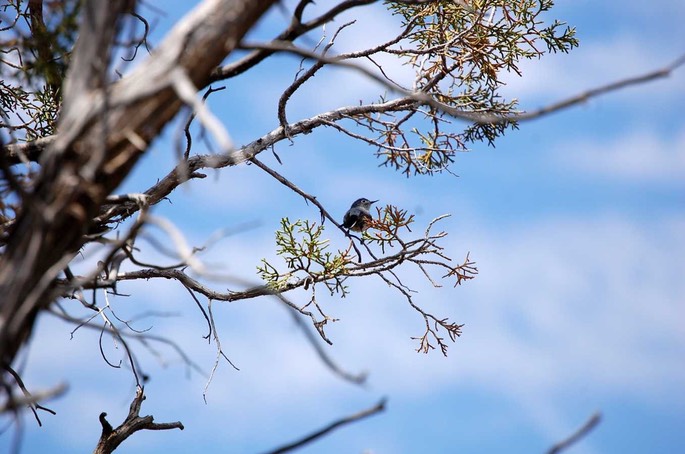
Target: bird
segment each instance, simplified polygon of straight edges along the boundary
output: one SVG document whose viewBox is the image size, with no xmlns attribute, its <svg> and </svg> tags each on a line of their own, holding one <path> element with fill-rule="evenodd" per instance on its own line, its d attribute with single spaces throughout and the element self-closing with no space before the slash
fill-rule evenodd
<svg viewBox="0 0 685 454">
<path fill-rule="evenodd" d="M 372 204 L 378 201 L 378 200 L 371 201 L 365 198 L 361 198 L 356 200 L 345 214 L 343 220 L 343 226 L 348 229 L 359 232 L 366 230 L 370 226 L 372 219 L 370 208 Z"/>
</svg>

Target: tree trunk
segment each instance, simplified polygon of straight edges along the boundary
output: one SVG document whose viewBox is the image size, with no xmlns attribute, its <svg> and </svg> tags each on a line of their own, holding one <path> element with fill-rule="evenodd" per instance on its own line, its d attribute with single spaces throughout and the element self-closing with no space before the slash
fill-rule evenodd
<svg viewBox="0 0 685 454">
<path fill-rule="evenodd" d="M 182 104 L 174 87 L 180 77 L 200 88 L 206 84 L 212 71 L 233 49 L 275 0 L 206 0 L 179 22 L 145 63 L 116 83 L 108 84 L 108 50 L 116 35 L 118 19 L 133 7 L 132 0 L 97 0 L 85 3 L 79 37 L 73 53 L 71 66 L 64 85 L 64 101 L 55 140 L 41 158 L 41 173 L 34 191 L 23 196 L 21 212 L 10 234 L 6 249 L 0 260 L 0 361 L 9 366 L 30 334 L 38 312 L 49 305 L 56 295 L 51 291 L 53 281 L 64 269 L 82 245 L 91 221 L 108 195 L 120 184 L 165 125 L 178 111 Z"/>
</svg>

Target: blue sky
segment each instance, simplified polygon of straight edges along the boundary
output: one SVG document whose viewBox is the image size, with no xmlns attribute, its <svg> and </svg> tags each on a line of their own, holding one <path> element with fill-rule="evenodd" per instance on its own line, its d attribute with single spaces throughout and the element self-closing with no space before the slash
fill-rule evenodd
<svg viewBox="0 0 685 454">
<path fill-rule="evenodd" d="M 159 421 L 184 421 L 186 431 L 136 433 L 117 452 L 262 452 L 388 397 L 387 412 L 340 430 L 300 452 L 381 453 L 449 452 L 542 452 L 571 433 L 596 410 L 604 415 L 599 427 L 569 452 L 679 452 L 685 444 L 685 327 L 685 123 L 681 109 L 685 96 L 685 68 L 672 77 L 612 94 L 526 124 L 491 146 L 477 145 L 457 158 L 450 175 L 408 178 L 378 166 L 372 148 L 325 130 L 276 146 L 282 165 L 266 152 L 261 158 L 341 217 L 353 199 L 364 196 L 417 212 L 417 230 L 444 212 L 453 214 L 440 227 L 450 233 L 444 244 L 455 261 L 469 253 L 479 266 L 480 276 L 460 287 L 434 289 L 408 271 L 403 274 L 419 292 L 416 302 L 465 325 L 463 336 L 450 347 L 449 356 L 416 354 L 410 337 L 421 334 L 421 319 L 400 296 L 375 280 L 353 281 L 349 298 L 323 298 L 327 310 L 341 320 L 329 328 L 330 353 L 344 368 L 371 374 L 363 389 L 340 381 L 321 364 L 284 309 L 268 300 L 213 305 L 223 346 L 239 372 L 222 363 L 203 402 L 205 377 L 186 368 L 170 350 L 161 348 L 162 362 L 139 348 L 146 373 L 151 375 L 143 410 Z M 523 64 L 523 78 L 510 77 L 504 91 L 528 110 L 608 82 L 664 66 L 685 52 L 685 4 L 678 0 L 656 2 L 560 1 L 551 15 L 576 27 L 581 46 L 568 55 L 556 55 Z M 253 280 L 260 257 L 275 257 L 273 235 L 281 217 L 319 219 L 316 210 L 252 165 L 218 171 L 175 192 L 172 203 L 161 203 L 154 213 L 172 221 L 194 246 L 203 244 L 213 232 L 255 221 L 258 226 L 220 241 L 201 259 L 218 272 Z M 25 417 L 23 452 L 81 452 L 93 449 L 99 433 L 98 413 L 106 410 L 112 423 L 121 422 L 135 389 L 128 371 L 110 369 L 100 358 L 96 334 L 81 329 L 70 340 L 70 327 L 44 316 L 27 357 L 26 384 L 38 388 L 69 382 L 70 394 L 49 404 L 59 415 L 42 417 L 44 428 Z M 249 78 L 238 79 L 208 102 L 238 145 L 276 128 L 275 97 L 290 83 L 297 60 L 280 56 Z M 205 342 L 203 320 L 184 288 L 172 283 L 152 281 L 121 286 L 132 298 L 115 297 L 109 301 L 124 318 L 152 309 L 180 315 L 142 320 L 140 326 L 177 339 L 207 373 L 212 366 L 216 349 Z M 296 120 L 379 91 L 378 87 L 340 70 L 318 75 L 310 91 L 293 100 L 290 118 Z M 121 191 L 142 191 L 174 165 L 174 127 L 170 127 Z M 377 4 L 358 20 L 359 30 L 340 49 L 381 41 L 394 27 Z M 286 19 L 275 9 L 253 38 L 271 37 Z M 158 25 L 156 42 L 186 2 L 158 2 L 171 11 Z M 330 228 L 331 246 L 346 247 L 344 238 Z M 217 289 L 234 286 L 234 282 L 213 282 Z M 0 452 L 9 445 L 8 434 L 0 439 Z M 116 358 L 116 344 L 105 345 Z"/>
</svg>

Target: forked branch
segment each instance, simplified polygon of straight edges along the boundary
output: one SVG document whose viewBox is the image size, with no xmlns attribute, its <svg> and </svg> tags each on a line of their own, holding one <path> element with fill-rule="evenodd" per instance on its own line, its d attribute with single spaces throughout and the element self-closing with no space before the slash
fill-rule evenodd
<svg viewBox="0 0 685 454">
<path fill-rule="evenodd" d="M 162 430 L 179 429 L 183 430 L 184 426 L 181 422 L 159 423 L 155 423 L 152 415 L 140 417 L 140 412 L 142 403 L 145 399 L 143 387 L 137 387 L 136 394 L 130 406 L 129 412 L 122 424 L 115 428 L 106 420 L 107 413 L 103 412 L 100 414 L 99 419 L 102 426 L 102 433 L 94 454 L 107 454 L 112 452 L 124 441 L 135 433 L 142 430 Z"/>
</svg>

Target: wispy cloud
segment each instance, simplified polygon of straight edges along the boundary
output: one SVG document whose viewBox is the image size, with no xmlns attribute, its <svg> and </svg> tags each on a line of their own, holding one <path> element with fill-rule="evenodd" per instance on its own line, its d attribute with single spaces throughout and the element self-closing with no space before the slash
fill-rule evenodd
<svg viewBox="0 0 685 454">
<path fill-rule="evenodd" d="M 145 354 L 151 400 L 146 403 L 158 420 L 193 417 L 186 436 L 203 438 L 201 432 L 214 428 L 218 437 L 246 442 L 261 438 L 261 426 L 282 427 L 281 418 L 309 420 L 312 427 L 336 414 L 348 412 L 353 401 L 362 408 L 378 391 L 409 402 L 450 396 L 472 387 L 522 404 L 530 421 L 555 435 L 569 426 L 563 414 L 555 412 L 556 402 L 571 390 L 582 389 L 589 400 L 628 395 L 635 401 L 672 405 L 675 392 L 685 381 L 685 370 L 680 359 L 685 352 L 685 337 L 681 328 L 685 282 L 682 278 L 685 219 L 678 217 L 657 220 L 650 226 L 637 225 L 622 217 L 603 217 L 593 220 L 552 218 L 507 231 L 474 223 L 460 228 L 460 239 L 446 245 L 459 255 L 467 244 L 482 273 L 463 287 L 435 289 L 408 273 L 408 278 L 419 291 L 416 302 L 436 313 L 466 324 L 463 336 L 451 348 L 449 357 L 415 354 L 415 343 L 408 337 L 422 334 L 422 319 L 404 300 L 381 282 L 363 280 L 350 282 L 352 294 L 344 299 L 318 294 L 330 315 L 341 319 L 327 328 L 334 345 L 327 350 L 347 369 L 371 372 L 367 390 L 356 390 L 341 384 L 317 359 L 285 312 L 275 301 L 263 300 L 213 304 L 225 351 L 242 371 L 236 372 L 223 362 L 208 395 L 209 405 L 201 403 L 205 377 L 194 373 L 188 382 L 182 364 L 158 367 L 152 355 Z M 75 397 L 60 405 L 60 415 L 81 421 L 90 433 L 97 433 L 97 413 L 114 410 L 112 421 L 125 411 L 132 384 L 127 372 L 101 365 L 95 332 L 79 332 L 72 342 L 65 327 L 52 323 L 36 331 L 26 380 L 34 385 L 68 379 Z M 207 330 L 195 305 L 180 287 L 166 281 L 152 281 L 120 286 L 119 292 L 137 294 L 136 298 L 116 297 L 111 301 L 123 319 L 149 309 L 183 313 L 183 318 L 159 318 L 136 325 L 175 339 L 208 371 L 216 350 L 202 338 Z M 212 257 L 226 257 L 227 271 L 252 269 L 258 258 L 251 260 L 254 244 L 266 244 L 257 239 L 249 244 L 232 242 L 218 243 Z M 116 389 L 120 407 L 110 399 L 79 399 L 101 391 L 101 387 Z M 224 427 L 226 414 L 242 416 L 229 430 Z M 71 446 L 85 447 L 86 442 L 75 433 L 69 435 Z M 105 341 L 112 358 L 122 354 L 111 341 Z M 308 295 L 290 295 L 299 304 L 308 301 Z M 174 356 L 164 348 L 166 358 Z"/>
<path fill-rule="evenodd" d="M 558 54 L 548 55 L 539 60 L 524 61 L 520 67 L 524 77 L 519 77 L 513 73 L 504 77 L 506 85 L 503 90 L 507 95 L 522 100 L 525 108 L 532 108 L 527 102 L 546 102 L 567 97 L 612 82 L 662 68 L 672 63 L 683 51 L 676 46 L 662 44 L 654 37 L 638 37 L 625 35 L 609 37 L 603 35 L 601 40 L 591 38 L 585 39 L 581 36 L 582 45 L 568 54 Z M 634 90 L 624 91 L 630 95 L 619 95 L 634 102 L 637 95 L 641 100 L 653 102 L 656 95 L 660 100 L 666 96 L 671 98 L 685 94 L 685 72 L 682 68 L 669 79 L 645 86 L 639 91 Z"/>
<path fill-rule="evenodd" d="M 618 137 L 604 137 L 593 139 L 581 139 L 571 144 L 566 143 L 558 147 L 554 156 L 557 163 L 567 169 L 571 169 L 592 175 L 627 181 L 682 185 L 685 180 L 685 129 L 670 137 L 651 130 L 643 129 L 630 132 Z"/>
</svg>

